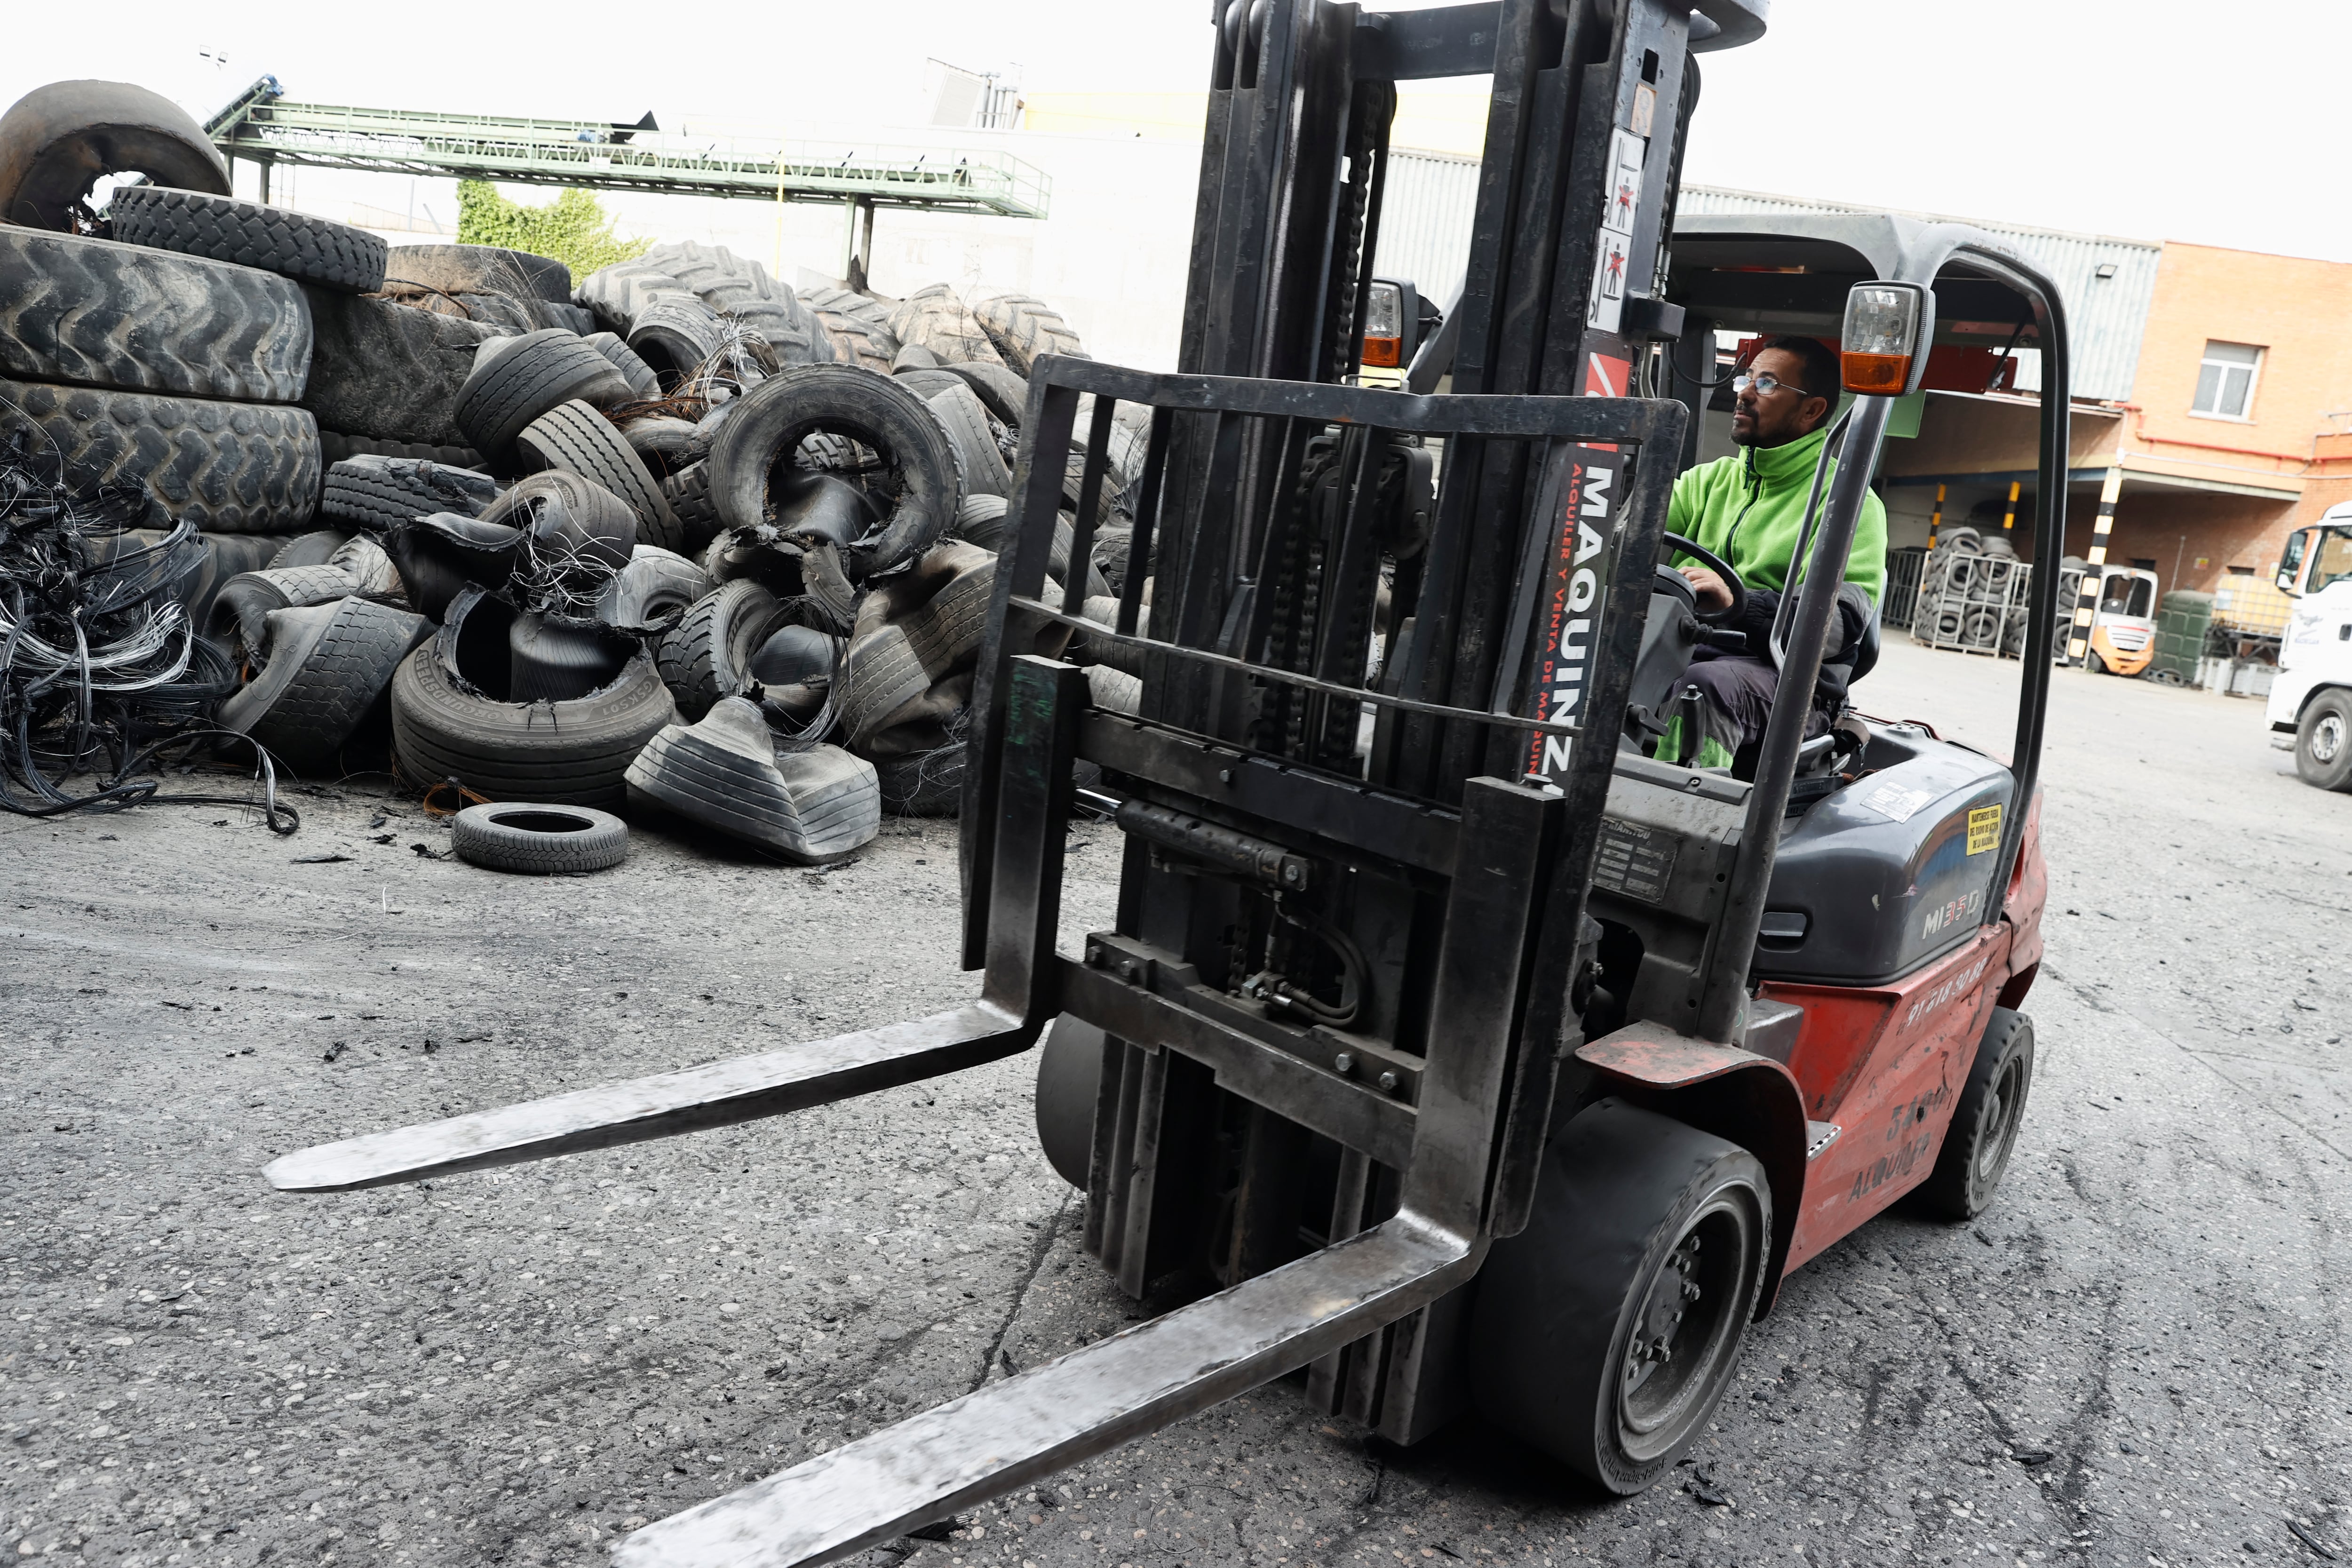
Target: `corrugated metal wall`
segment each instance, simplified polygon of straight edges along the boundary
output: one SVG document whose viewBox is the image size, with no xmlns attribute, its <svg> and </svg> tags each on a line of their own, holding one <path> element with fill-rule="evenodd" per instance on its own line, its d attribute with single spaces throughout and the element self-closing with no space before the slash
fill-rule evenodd
<svg viewBox="0 0 2352 1568">
<path fill-rule="evenodd" d="M 1440 154 L 1400 151 L 1391 156 L 1383 192 L 1381 228 L 1374 255 L 1379 274 L 1412 281 L 1420 292 L 1449 310 L 1465 275 L 1479 169 L 1478 160 Z"/>
<path fill-rule="evenodd" d="M 2078 399 L 2123 400 L 2130 395 L 2162 247 L 2154 242 L 2027 228 L 1946 215 L 1903 212 L 1896 215 L 1927 220 L 1967 223 L 2003 238 L 2040 267 L 2057 286 L 2067 319 L 2071 353 L 2072 395 Z M 1684 186 L 1678 211 L 1689 214 L 1731 214 L 1750 212 L 1842 214 L 1889 210 L 1693 184 Z M 2109 278 L 2096 276 L 2102 265 L 2115 269 Z"/>
<path fill-rule="evenodd" d="M 2074 397 L 2122 401 L 2129 396 L 2162 248 L 2155 242 L 2034 229 L 1970 219 L 1906 212 L 1899 216 L 1968 223 L 2007 239 L 2056 282 L 2068 320 Z M 1479 165 L 1477 160 L 1401 150 L 1391 159 L 1376 258 L 1381 274 L 1412 279 L 1423 293 L 1449 307 L 1465 277 Z M 1683 187 L 1679 211 L 1693 214 L 1759 212 L 1854 213 L 1883 209 L 1693 184 Z M 2098 277 L 2101 267 L 2113 268 L 2110 277 Z"/>
</svg>

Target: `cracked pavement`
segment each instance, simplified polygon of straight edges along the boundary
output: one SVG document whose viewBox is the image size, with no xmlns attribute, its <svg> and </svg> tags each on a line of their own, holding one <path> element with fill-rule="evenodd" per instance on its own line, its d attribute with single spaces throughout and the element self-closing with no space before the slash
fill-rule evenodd
<svg viewBox="0 0 2352 1568">
<path fill-rule="evenodd" d="M 271 1193 L 260 1166 L 305 1143 L 937 1011 L 971 994 L 956 967 L 952 826 L 898 823 L 853 864 L 816 873 L 639 831 L 625 867 L 594 878 L 526 884 L 415 853 L 446 839 L 406 804 L 359 780 L 309 796 L 299 838 L 273 841 L 245 814 L 197 807 L 0 825 L 5 1205 L 0 1551 L 89 1565 L 594 1563 L 625 1531 L 1139 1319 L 1078 1244 L 1080 1206 L 1035 1147 L 1026 1058 L 776 1121 L 417 1186 L 305 1198 Z M 2352 1552 L 2345 1310 L 2352 799 L 2305 789 L 2266 742 L 2260 704 L 2059 671 L 2054 677 L 2044 827 L 2053 876 L 2048 963 L 2032 996 L 2039 1077 L 2002 1198 L 1971 1226 L 1890 1214 L 1800 1271 L 1748 1342 L 1738 1386 L 1677 1483 L 1612 1502 L 1471 1419 L 1400 1452 L 1307 1411 L 1296 1383 L 1278 1383 L 866 1560 L 875 1565 L 1528 1563 L 2315 1563 Z M 2003 752 L 2016 665 L 1927 652 L 1895 636 L 1861 700 Z M 1063 941 L 1110 918 L 1116 836 L 1098 824 L 1076 830 Z"/>
</svg>

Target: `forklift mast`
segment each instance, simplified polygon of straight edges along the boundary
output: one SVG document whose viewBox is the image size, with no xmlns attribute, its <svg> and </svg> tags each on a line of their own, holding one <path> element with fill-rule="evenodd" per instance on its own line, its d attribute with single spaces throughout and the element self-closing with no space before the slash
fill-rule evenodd
<svg viewBox="0 0 2352 1568">
<path fill-rule="evenodd" d="M 1225 0 L 1216 7 L 1210 102 L 1178 371 L 1160 375 L 1056 356 L 1036 365 L 967 740 L 961 849 L 964 964 L 985 972 L 979 1001 L 934 1017 L 301 1152 L 270 1168 L 278 1186 L 333 1191 L 487 1167 L 749 1121 L 960 1069 L 1029 1048 L 1049 1024 L 1100 1031 L 1085 1240 L 1135 1298 L 1183 1276 L 1223 1289 L 631 1535 L 621 1564 L 834 1563 L 1303 1367 L 1314 1402 L 1411 1442 L 1464 1406 L 1467 1291 L 1491 1244 L 1527 1225 L 1560 1075 L 1600 966 L 1587 899 L 1688 414 L 1678 401 L 1636 395 L 1680 317 L 1663 299 L 1675 191 L 1702 52 L 1760 36 L 1768 0 L 1506 0 L 1385 14 L 1328 0 Z M 1433 396 L 1355 384 L 1399 81 L 1493 72 L 1493 93 L 1465 285 L 1446 321 L 1454 392 Z M 1090 560 L 1119 405 L 1147 411 L 1150 429 L 1114 625 L 1084 617 L 1084 572 L 1050 576 L 1070 450 L 1085 452 L 1068 561 Z M 1101 766 L 1126 839 L 1118 918 L 1069 957 L 1055 951 L 1076 761 Z M 1760 894 L 1733 886 L 1702 1023 L 1707 1039 L 1739 1039 Z M 1064 654 L 1075 637 L 1143 677 L 1139 712 L 1105 710 Z M 1790 668 L 1818 666 L 1826 598 L 1811 595 Z"/>
</svg>

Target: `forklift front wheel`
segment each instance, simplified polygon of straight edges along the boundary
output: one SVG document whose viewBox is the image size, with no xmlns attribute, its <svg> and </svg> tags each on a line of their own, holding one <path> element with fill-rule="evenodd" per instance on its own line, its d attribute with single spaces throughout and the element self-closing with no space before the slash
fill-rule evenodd
<svg viewBox="0 0 2352 1568">
<path fill-rule="evenodd" d="M 1732 1379 L 1747 1326 L 1756 1310 L 1770 1247 L 1772 1205 L 1762 1164 L 1743 1147 L 1613 1098 L 1589 1106 L 1556 1135 L 1547 1152 L 1528 1226 L 1519 1235 L 1496 1243 L 1479 1276 L 1471 1344 L 1473 1389 L 1482 1414 L 1620 1496 L 1652 1486 L 1703 1432 Z"/>
<path fill-rule="evenodd" d="M 1970 1220 L 1990 1205 L 2013 1152 L 2027 1104 L 2034 1061 L 2034 1039 L 2032 1019 L 2011 1009 L 1994 1007 L 1932 1173 L 1919 1189 L 1920 1200 L 1930 1212 L 1954 1221 Z"/>
</svg>

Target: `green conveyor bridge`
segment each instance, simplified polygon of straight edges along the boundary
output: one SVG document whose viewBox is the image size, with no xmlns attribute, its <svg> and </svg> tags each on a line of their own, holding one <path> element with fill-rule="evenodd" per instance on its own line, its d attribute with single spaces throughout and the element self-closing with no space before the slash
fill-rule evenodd
<svg viewBox="0 0 2352 1568">
<path fill-rule="evenodd" d="M 849 205 L 1032 218 L 1047 216 L 1051 181 L 1043 172 L 1003 152 L 688 137 L 662 133 L 647 120 L 637 125 L 384 110 L 289 101 L 274 78 L 264 77 L 207 122 L 205 131 L 222 154 L 259 163 L 266 200 L 269 169 L 278 163 L 410 175 L 485 180 L 587 189 Z"/>
</svg>

